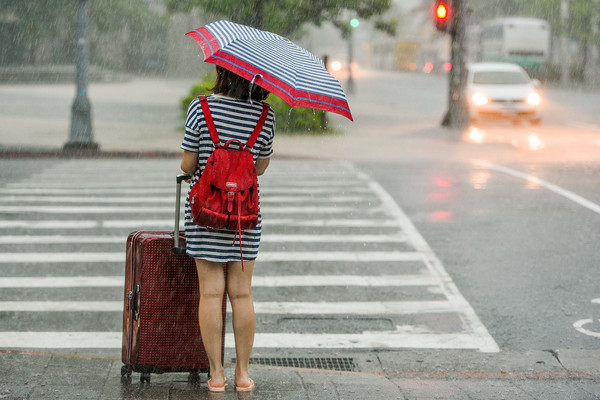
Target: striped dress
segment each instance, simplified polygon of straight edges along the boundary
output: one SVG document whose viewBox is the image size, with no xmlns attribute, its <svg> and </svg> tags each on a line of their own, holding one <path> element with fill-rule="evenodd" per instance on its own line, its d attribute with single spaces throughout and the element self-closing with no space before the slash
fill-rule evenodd
<svg viewBox="0 0 600 400">
<path fill-rule="evenodd" d="M 262 111 L 262 102 L 250 102 L 213 94 L 207 97 L 212 117 L 222 144 L 231 139 L 237 139 L 245 144 L 253 131 Z M 187 254 L 191 257 L 214 262 L 240 261 L 239 241 L 234 243 L 235 230 L 208 230 L 193 223 L 189 201 L 189 190 L 185 206 L 185 226 L 187 249 Z M 190 189 L 197 181 L 214 149 L 199 101 L 196 97 L 191 103 L 188 109 L 185 127 L 185 135 L 180 149 L 198 153 L 199 157 L 199 167 L 192 178 Z M 273 153 L 273 142 L 275 127 L 275 118 L 274 113 L 271 108 L 263 128 L 252 151 L 255 161 L 259 158 L 270 158 Z M 242 242 L 244 260 L 252 260 L 256 259 L 260 242 L 262 219 L 259 211 L 259 222 L 256 228 L 243 231 Z"/>
</svg>

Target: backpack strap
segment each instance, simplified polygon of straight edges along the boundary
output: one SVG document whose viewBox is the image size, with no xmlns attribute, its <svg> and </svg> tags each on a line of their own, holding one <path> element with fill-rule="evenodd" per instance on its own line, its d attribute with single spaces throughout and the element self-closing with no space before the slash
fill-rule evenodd
<svg viewBox="0 0 600 400">
<path fill-rule="evenodd" d="M 215 146 L 220 144 L 220 140 L 210 111 L 206 95 L 202 95 L 198 97 L 204 116 L 206 124 L 210 134 L 211 139 Z"/>
<path fill-rule="evenodd" d="M 247 149 L 252 149 L 256 142 L 260 133 L 261 132 L 269 112 L 270 106 L 267 102 L 263 102 L 263 108 L 262 113 L 252 134 L 248 140 L 245 147 Z"/>
</svg>

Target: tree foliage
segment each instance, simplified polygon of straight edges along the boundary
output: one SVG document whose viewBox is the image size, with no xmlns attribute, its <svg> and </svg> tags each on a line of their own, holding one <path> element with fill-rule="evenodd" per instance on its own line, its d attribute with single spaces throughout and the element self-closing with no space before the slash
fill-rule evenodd
<svg viewBox="0 0 600 400">
<path fill-rule="evenodd" d="M 3 33 L 0 39 L 0 48 L 3 48 L 0 63 L 10 62 L 19 57 L 23 63 L 33 63 L 32 54 L 38 46 L 53 42 L 64 44 L 49 62 L 58 62 L 72 59 L 75 48 L 78 0 L 0 0 L 0 24 Z M 94 0 L 89 2 L 90 6 L 89 22 L 97 34 L 119 32 L 126 27 L 130 30 L 129 41 L 123 44 L 126 49 L 125 54 L 132 54 L 135 58 L 135 50 L 141 46 L 146 38 L 161 34 L 166 34 L 168 20 L 152 11 L 145 0 Z M 96 37 L 90 37 L 93 60 Z M 8 56 L 13 60 L 5 60 Z"/>
<path fill-rule="evenodd" d="M 342 30 L 343 34 L 347 30 L 349 15 L 355 16 L 362 19 L 368 19 L 381 15 L 391 7 L 391 0 L 261 0 L 166 0 L 167 7 L 172 12 L 189 12 L 194 6 L 218 18 L 224 18 L 234 22 L 273 32 L 285 36 L 291 36 L 300 29 L 303 24 L 310 23 L 319 26 L 323 23 L 329 21 Z M 390 31 L 392 25 L 378 18 L 376 24 Z"/>
</svg>

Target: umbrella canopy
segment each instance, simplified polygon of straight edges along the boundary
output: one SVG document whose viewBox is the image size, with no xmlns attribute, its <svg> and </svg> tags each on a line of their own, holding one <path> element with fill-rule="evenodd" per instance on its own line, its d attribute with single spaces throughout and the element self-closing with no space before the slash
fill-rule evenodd
<svg viewBox="0 0 600 400">
<path fill-rule="evenodd" d="M 352 120 L 352 116 L 344 93 L 338 80 L 326 70 L 321 60 L 303 48 L 276 34 L 223 20 L 209 24 L 187 33 L 200 45 L 206 62 L 218 65 L 235 73 L 277 95 L 293 107 L 299 106 L 320 109 L 340 114 Z"/>
</svg>

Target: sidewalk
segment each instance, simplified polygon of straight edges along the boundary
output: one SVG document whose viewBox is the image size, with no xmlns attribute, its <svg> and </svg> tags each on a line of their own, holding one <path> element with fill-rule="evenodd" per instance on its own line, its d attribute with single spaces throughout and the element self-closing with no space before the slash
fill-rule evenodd
<svg viewBox="0 0 600 400">
<path fill-rule="evenodd" d="M 356 400 L 379 399 L 502 399 L 579 400 L 600 398 L 600 351 L 559 350 L 554 352 L 539 351 L 505 352 L 490 354 L 465 351 L 421 351 L 367 352 L 342 355 L 353 359 L 358 371 L 352 372 L 253 365 L 251 371 L 257 387 L 253 393 L 235 393 L 231 384 L 225 394 L 209 393 L 206 388 L 206 374 L 200 374 L 200 381 L 190 381 L 187 373 L 152 375 L 150 383 L 140 383 L 138 374 L 134 372 L 131 381 L 123 381 L 120 376 L 121 363 L 117 354 L 108 356 L 20 352 L 16 351 L 0 352 L 0 399 L 74 399 L 235 399 L 293 399 L 326 400 L 337 399 Z M 229 383 L 233 382 L 233 365 L 226 362 L 226 373 Z"/>
<path fill-rule="evenodd" d="M 91 104 L 93 139 L 100 147 L 100 156 L 180 157 L 181 152 L 179 148 L 183 135 L 183 119 L 178 105 L 196 79 L 185 79 L 136 78 L 129 81 L 114 83 L 89 83 L 88 96 Z M 366 84 L 357 87 L 358 95 L 348 96 L 355 122 L 350 121 L 343 117 L 330 113 L 330 126 L 337 134 L 323 134 L 294 135 L 276 134 L 275 147 L 275 157 L 288 158 L 312 158 L 364 161 L 397 159 L 398 155 L 391 146 L 375 146 L 376 139 L 394 139 L 401 135 L 427 131 L 441 132 L 446 136 L 451 134 L 439 127 L 440 110 L 444 108 L 445 97 L 441 92 L 436 101 L 440 104 L 426 104 L 430 118 L 414 115 L 407 111 L 401 116 L 403 124 L 399 131 L 398 123 L 398 105 L 394 102 L 372 101 L 381 95 L 379 88 Z M 71 118 L 71 108 L 75 95 L 75 85 L 63 83 L 51 85 L 0 85 L 0 156 L 20 156 L 35 155 L 64 157 L 62 147 L 69 141 Z M 358 78 L 368 81 L 374 73 L 369 71 L 360 71 Z M 385 96 L 398 97 L 393 91 Z M 445 82 L 440 78 L 440 86 Z"/>
</svg>

